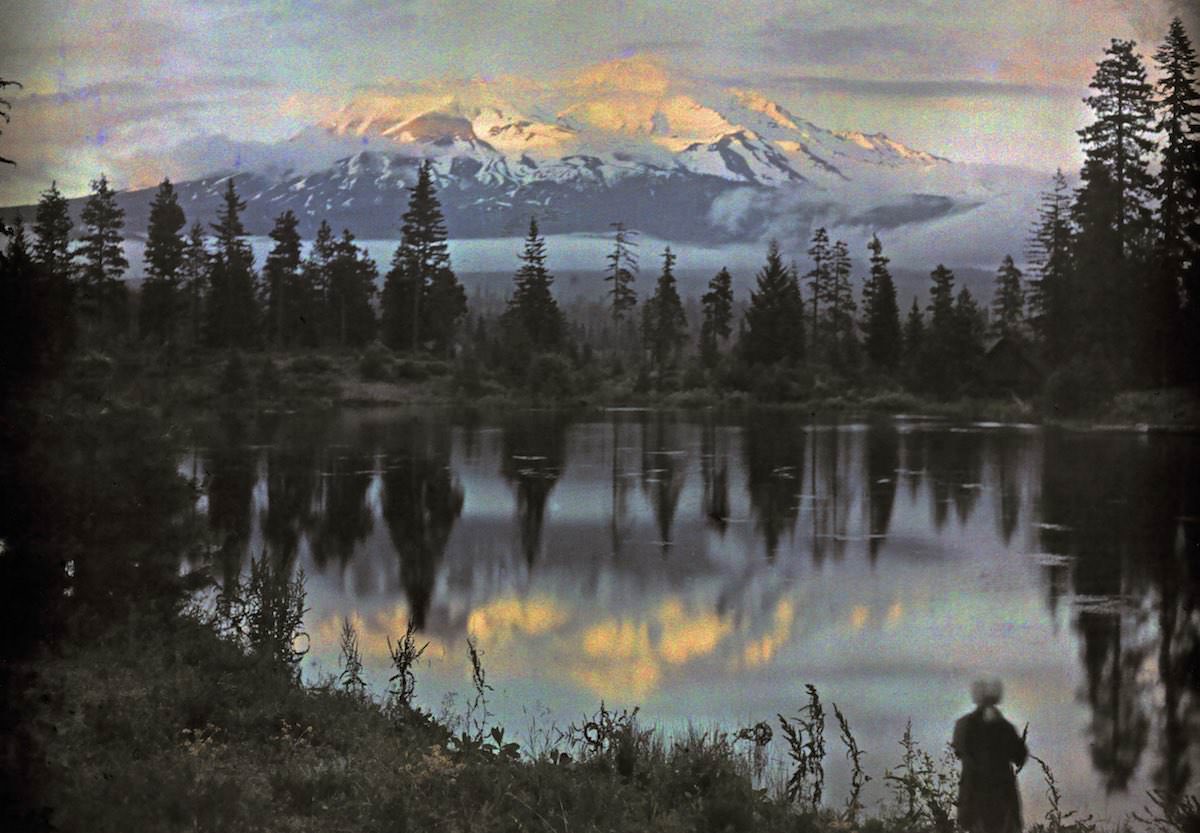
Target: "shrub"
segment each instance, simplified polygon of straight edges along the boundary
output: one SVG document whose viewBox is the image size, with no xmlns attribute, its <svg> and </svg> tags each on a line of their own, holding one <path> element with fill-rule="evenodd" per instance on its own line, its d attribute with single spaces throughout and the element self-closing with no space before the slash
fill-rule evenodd
<svg viewBox="0 0 1200 833">
<path fill-rule="evenodd" d="M 423 381 L 429 378 L 430 375 L 425 365 L 419 362 L 408 359 L 403 359 L 396 363 L 394 369 L 394 374 L 397 379 L 409 381 Z"/>
<path fill-rule="evenodd" d="M 530 363 L 526 376 L 526 387 L 533 396 L 554 399 L 568 397 L 572 391 L 572 369 L 568 359 L 558 354 L 544 353 L 536 355 Z"/>
<path fill-rule="evenodd" d="M 379 342 L 374 342 L 366 350 L 360 359 L 359 372 L 362 379 L 366 381 L 387 381 L 391 376 L 391 354 L 387 347 Z"/>
<path fill-rule="evenodd" d="M 289 370 L 296 374 L 307 375 L 326 373 L 334 371 L 334 364 L 327 358 L 318 354 L 310 354 L 294 358 L 289 365 Z"/>
</svg>

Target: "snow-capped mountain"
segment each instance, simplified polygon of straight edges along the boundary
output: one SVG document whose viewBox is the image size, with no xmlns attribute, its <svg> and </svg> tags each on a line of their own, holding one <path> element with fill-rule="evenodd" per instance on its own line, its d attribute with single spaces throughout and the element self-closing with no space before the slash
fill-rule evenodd
<svg viewBox="0 0 1200 833">
<path fill-rule="evenodd" d="M 656 61 L 637 57 L 600 64 L 552 86 L 514 78 L 391 84 L 372 89 L 285 142 L 269 146 L 209 139 L 189 152 L 224 161 L 212 175 L 176 184 L 189 218 L 212 218 L 227 177 L 233 175 L 248 206 L 244 219 L 250 232 L 264 235 L 280 212 L 291 208 L 301 219 L 302 233 L 311 235 L 322 218 L 363 238 L 395 238 L 420 161 L 431 158 L 450 234 L 457 238 L 506 237 L 522 234 L 532 214 L 546 233 L 605 232 L 617 221 L 664 240 L 705 244 L 805 236 L 812 223 L 874 231 L 905 225 L 930 224 L 1016 201 L 1024 209 L 1042 181 L 1032 175 L 959 164 L 901 144 L 880 133 L 836 132 L 817 126 L 755 91 L 717 88 L 671 77 Z M 152 189 L 122 194 L 130 230 L 144 229 Z"/>
</svg>

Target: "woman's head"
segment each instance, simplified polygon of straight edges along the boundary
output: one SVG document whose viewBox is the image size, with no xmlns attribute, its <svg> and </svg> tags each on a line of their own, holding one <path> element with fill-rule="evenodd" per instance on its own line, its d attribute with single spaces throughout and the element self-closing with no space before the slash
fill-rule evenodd
<svg viewBox="0 0 1200 833">
<path fill-rule="evenodd" d="M 1001 681 L 996 676 L 987 676 L 978 679 L 971 684 L 971 697 L 975 704 L 981 706 L 994 706 L 1001 701 L 1003 694 L 1003 687 Z"/>
</svg>

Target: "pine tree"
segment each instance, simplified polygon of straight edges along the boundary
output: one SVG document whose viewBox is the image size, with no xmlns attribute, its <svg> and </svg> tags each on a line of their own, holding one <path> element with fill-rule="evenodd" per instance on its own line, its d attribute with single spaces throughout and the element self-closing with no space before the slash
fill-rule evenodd
<svg viewBox="0 0 1200 833">
<path fill-rule="evenodd" d="M 360 346 L 374 339 L 376 324 L 372 303 L 378 271 L 375 262 L 367 256 L 367 252 L 356 245 L 352 233 L 344 229 L 342 236 L 334 245 L 331 259 L 328 264 L 328 285 L 327 304 L 332 313 L 333 337 L 339 346 Z"/>
<path fill-rule="evenodd" d="M 951 350 L 953 374 L 951 383 L 957 387 L 978 377 L 980 373 L 986 327 L 984 314 L 967 288 L 963 287 L 955 298 Z"/>
<path fill-rule="evenodd" d="M 551 289 L 554 278 L 547 269 L 545 240 L 540 234 L 535 218 L 531 218 L 523 251 L 520 256 L 521 265 L 514 276 L 514 291 L 501 318 L 501 326 L 509 352 L 519 354 L 522 361 L 527 364 L 530 352 L 555 352 L 563 349 L 565 340 L 565 321 Z"/>
<path fill-rule="evenodd" d="M 207 315 L 207 335 L 211 346 L 244 348 L 253 345 L 257 338 L 257 311 L 253 257 L 240 216 L 246 205 L 237 195 L 233 177 L 229 177 L 223 199 L 223 205 L 218 214 L 218 222 L 211 226 L 215 240 L 215 249 L 210 259 L 209 292 Z"/>
<path fill-rule="evenodd" d="M 955 313 L 954 276 L 952 271 L 940 263 L 931 274 L 930 302 L 927 308 L 929 315 L 928 325 L 924 334 L 920 374 L 926 388 L 943 395 L 949 394 L 958 380 L 958 357 L 955 352 L 958 339 L 958 318 Z"/>
<path fill-rule="evenodd" d="M 57 188 L 56 182 L 52 182 L 50 189 L 42 193 L 35 213 L 34 233 L 36 237 L 33 254 L 34 260 L 49 273 L 68 279 L 73 271 L 73 255 L 70 249 L 70 234 L 73 224 L 69 214 L 67 200 Z"/>
<path fill-rule="evenodd" d="M 724 266 L 719 273 L 710 280 L 707 291 L 702 297 L 702 322 L 700 336 L 700 347 L 702 362 L 710 369 L 716 366 L 720 355 L 720 342 L 730 338 L 733 310 L 732 277 Z"/>
<path fill-rule="evenodd" d="M 631 313 L 636 304 L 636 292 L 634 288 L 638 270 L 637 256 L 632 250 L 637 247 L 636 232 L 625 228 L 624 223 L 612 223 L 614 230 L 614 251 L 606 258 L 609 264 L 605 280 L 612 283 L 612 287 L 608 291 L 611 314 L 615 325 L 619 326 L 622 320 Z"/>
<path fill-rule="evenodd" d="M 1015 265 L 1011 255 L 1006 255 L 997 273 L 995 291 L 992 308 L 992 329 L 997 336 L 1021 336 L 1024 320 L 1025 299 L 1021 281 L 1024 274 Z"/>
<path fill-rule="evenodd" d="M 295 341 L 292 324 L 302 306 L 298 291 L 302 244 L 298 229 L 298 219 L 292 210 L 288 209 L 277 217 L 269 236 L 275 243 L 265 262 L 263 270 L 265 296 L 264 301 L 267 334 L 271 342 L 279 347 L 285 347 Z"/>
<path fill-rule="evenodd" d="M 745 360 L 751 364 L 766 365 L 782 362 L 798 362 L 804 360 L 804 309 L 796 275 L 783 265 L 777 241 L 770 241 L 766 264 L 756 277 L 757 287 L 751 294 L 750 302 L 745 315 L 745 328 L 739 340 L 739 347 Z"/>
<path fill-rule="evenodd" d="M 1059 169 L 1054 175 L 1052 190 L 1042 193 L 1038 219 L 1034 226 L 1027 253 L 1033 277 L 1029 294 L 1029 319 L 1044 355 L 1053 365 L 1064 361 L 1075 338 L 1078 299 L 1074 285 L 1074 235 L 1071 218 L 1071 201 L 1065 176 Z"/>
<path fill-rule="evenodd" d="M 924 348 L 924 320 L 917 300 L 914 296 L 913 302 L 905 322 L 903 332 L 903 342 L 904 360 L 911 374 L 916 370 L 920 362 Z"/>
<path fill-rule="evenodd" d="M 811 245 L 807 252 L 815 265 L 805 276 L 810 286 L 812 308 L 811 323 L 812 354 L 817 357 L 819 350 L 818 343 L 821 329 L 820 318 L 820 304 L 828 298 L 830 275 L 829 263 L 831 256 L 828 234 L 825 228 L 821 227 L 814 232 Z"/>
<path fill-rule="evenodd" d="M 206 248 L 204 226 L 198 221 L 192 225 L 185 245 L 181 268 L 181 278 L 183 290 L 186 297 L 186 314 L 192 345 L 199 345 L 202 339 L 203 306 L 206 294 L 209 269 L 209 254 Z"/>
<path fill-rule="evenodd" d="M 895 285 L 888 269 L 889 259 L 882 254 L 882 243 L 874 234 L 867 247 L 871 253 L 870 272 L 863 291 L 864 327 L 867 356 L 872 366 L 878 370 L 894 370 L 899 364 L 902 352 L 901 330 Z"/>
<path fill-rule="evenodd" d="M 465 294 L 451 269 L 445 224 L 433 181 L 432 163 L 426 159 L 419 168 L 417 182 L 410 190 L 409 206 L 402 219 L 401 242 L 395 253 L 383 292 L 383 340 L 394 348 L 418 350 L 422 343 L 433 341 L 438 352 L 446 352 L 452 343 L 458 323 L 465 314 Z"/>
<path fill-rule="evenodd" d="M 827 273 L 828 279 L 826 295 L 827 313 L 827 327 L 830 363 L 837 369 L 845 369 L 854 353 L 856 346 L 854 342 L 854 315 L 856 308 L 851 281 L 852 265 L 847 244 L 839 239 L 830 250 Z"/>
<path fill-rule="evenodd" d="M 1105 54 L 1109 56 L 1099 63 L 1090 85 L 1097 92 L 1083 100 L 1097 116 L 1094 122 L 1078 131 L 1088 159 L 1097 162 L 1107 174 L 1112 187 L 1111 224 L 1121 258 L 1133 256 L 1144 243 L 1150 220 L 1149 200 L 1153 183 L 1148 168 L 1147 156 L 1155 147 L 1150 137 L 1154 114 L 1152 91 L 1142 59 L 1134 51 L 1135 41 L 1114 39 Z M 1089 171 L 1086 165 L 1083 174 L 1085 185 L 1090 184 Z"/>
<path fill-rule="evenodd" d="M 1178 350 L 1180 340 L 1200 349 L 1200 332 L 1191 340 L 1186 334 L 1188 309 L 1181 309 L 1181 294 L 1187 300 L 1186 276 L 1190 266 L 1194 273 L 1200 254 L 1200 241 L 1187 235 L 1187 224 L 1200 215 L 1200 103 L 1196 82 L 1197 57 L 1180 18 L 1176 17 L 1171 23 L 1166 39 L 1154 55 L 1160 74 L 1156 104 L 1160 117 L 1156 127 L 1163 136 L 1155 194 L 1159 201 L 1157 219 L 1157 247 L 1154 269 L 1149 271 L 1148 302 L 1143 324 L 1146 328 L 1149 370 L 1160 384 L 1186 376 L 1189 364 L 1195 364 L 1195 352 Z"/>
<path fill-rule="evenodd" d="M 663 255 L 663 266 L 654 293 L 643 308 L 643 341 L 649 353 L 651 367 L 661 371 L 670 366 L 676 354 L 680 350 L 687 338 L 687 321 L 678 291 L 673 269 L 676 257 L 667 246 Z"/>
<path fill-rule="evenodd" d="M 1083 185 L 1078 194 L 1074 213 L 1078 231 L 1076 254 L 1078 273 L 1088 279 L 1075 303 L 1082 305 L 1082 336 L 1107 354 L 1109 362 L 1125 364 L 1136 333 L 1137 315 L 1129 313 L 1146 307 L 1141 277 L 1150 259 L 1151 211 L 1148 205 L 1153 184 L 1147 158 L 1154 145 L 1150 137 L 1154 115 L 1152 93 L 1141 58 L 1134 51 L 1134 41 L 1113 39 L 1090 84 L 1096 92 L 1084 100 L 1095 113 L 1095 122 L 1079 131 L 1086 158 L 1081 174 Z"/>
<path fill-rule="evenodd" d="M 109 187 L 106 176 L 102 174 L 100 178 L 91 183 L 93 189 L 84 206 L 81 219 L 85 230 L 75 255 L 83 260 L 76 274 L 79 286 L 78 294 L 81 310 L 103 329 L 120 322 L 115 320 L 124 314 L 125 289 L 122 277 L 129 265 L 124 253 L 122 230 L 124 226 L 124 211 L 116 204 L 115 194 Z"/>
<path fill-rule="evenodd" d="M 331 263 L 335 255 L 336 243 L 331 226 L 324 218 L 319 226 L 309 253 L 302 266 L 296 299 L 299 305 L 296 319 L 300 326 L 297 334 L 299 343 L 311 347 L 319 346 L 334 341 L 336 329 L 329 301 Z M 404 298 L 404 310 L 408 312 L 411 299 L 407 294 Z M 409 319 L 405 317 L 402 322 L 406 333 Z M 398 347 L 408 346 L 404 343 Z"/>
<path fill-rule="evenodd" d="M 141 334 L 165 341 L 174 337 L 181 305 L 180 296 L 181 270 L 186 242 L 180 233 L 187 222 L 170 179 L 163 179 L 151 206 L 145 251 L 145 264 L 146 278 L 142 287 L 142 301 L 139 313 Z"/>
</svg>

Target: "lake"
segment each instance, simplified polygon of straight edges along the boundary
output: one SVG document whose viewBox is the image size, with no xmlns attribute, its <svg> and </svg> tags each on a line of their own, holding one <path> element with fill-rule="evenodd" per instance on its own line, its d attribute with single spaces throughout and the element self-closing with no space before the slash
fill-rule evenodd
<svg viewBox="0 0 1200 833">
<path fill-rule="evenodd" d="M 1200 755 L 1200 438 L 1186 435 L 1069 432 L 1036 427 L 910 419 L 817 419 L 798 411 L 752 411 L 736 414 L 615 410 L 579 416 L 534 411 L 493 415 L 383 409 L 219 421 L 181 454 L 180 467 L 203 487 L 197 508 L 217 536 L 227 576 L 264 549 L 307 574 L 308 680 L 337 671 L 342 617 L 356 624 L 374 692 L 383 694 L 389 671 L 386 639 L 402 635 L 411 616 L 430 645 L 416 671 L 417 702 L 437 713 L 462 714 L 471 686 L 466 639 L 475 638 L 487 673 L 491 719 L 529 747 L 599 708 L 640 708 L 639 720 L 679 736 L 689 726 L 732 729 L 796 712 L 809 682 L 845 713 L 866 756 L 868 805 L 885 797 L 884 769 L 898 765 L 906 720 L 923 748 L 939 757 L 957 717 L 971 709 L 967 686 L 979 673 L 996 673 L 1006 684 L 1002 710 L 1055 772 L 1066 806 L 1116 819 L 1144 805 L 1147 788 L 1195 791 Z M 849 776 L 833 719 L 826 728 L 829 801 L 841 803 Z M 1046 812 L 1045 784 L 1033 762 L 1020 775 L 1028 823 Z M 773 757 L 784 758 L 777 730 Z"/>
</svg>

